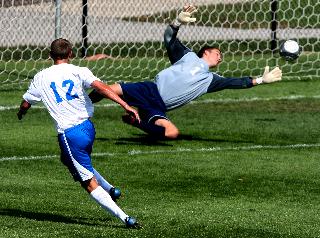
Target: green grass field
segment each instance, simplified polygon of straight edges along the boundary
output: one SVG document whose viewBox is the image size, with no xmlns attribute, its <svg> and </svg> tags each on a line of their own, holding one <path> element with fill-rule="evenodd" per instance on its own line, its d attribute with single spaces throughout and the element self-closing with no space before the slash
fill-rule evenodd
<svg viewBox="0 0 320 238">
<path fill-rule="evenodd" d="M 123 224 L 100 208 L 72 178 L 60 161 L 56 133 L 51 119 L 42 105 L 32 108 L 21 122 L 15 115 L 29 81 L 38 71 L 50 65 L 47 46 L 33 45 L 1 48 L 0 71 L 0 170 L 1 178 L 0 201 L 0 238 L 103 238 L 116 237 L 157 238 L 196 238 L 200 237 L 229 238 L 320 238 L 320 204 L 319 151 L 320 145 L 319 128 L 320 108 L 319 39 L 304 35 L 298 39 L 303 52 L 295 63 L 287 63 L 276 54 L 272 55 L 269 40 L 250 39 L 242 40 L 205 41 L 221 48 L 224 60 L 215 70 L 222 75 L 233 77 L 261 74 L 265 65 L 280 66 L 283 71 L 283 81 L 272 85 L 264 85 L 246 90 L 228 90 L 206 95 L 184 107 L 168 113 L 169 118 L 180 128 L 181 136 L 176 141 L 155 141 L 140 131 L 121 122 L 122 108 L 106 100 L 97 104 L 93 120 L 97 133 L 92 156 L 94 167 L 113 184 L 121 189 L 123 195 L 117 204 L 127 213 L 137 218 L 144 228 L 137 230 L 126 229 Z M 92 62 L 80 59 L 80 45 L 76 43 L 74 64 L 88 67 L 99 77 L 106 82 L 151 80 L 162 69 L 169 65 L 165 50 L 160 39 L 154 42 L 124 42 L 91 44 L 87 54 L 104 53 L 114 58 Z M 240 3 L 199 6 L 197 26 L 243 29 L 270 29 L 270 1 L 245 1 Z M 320 2 L 316 0 L 305 0 L 295 1 L 283 0 L 278 2 L 278 29 L 319 29 Z M 177 10 L 125 18 L 121 20 L 153 23 L 168 23 L 177 17 Z M 206 42 L 182 42 L 196 51 Z"/>
<path fill-rule="evenodd" d="M 286 74 L 284 80 L 278 84 L 260 86 L 247 90 L 227 90 L 207 95 L 184 107 L 168 113 L 169 117 L 180 129 L 182 135 L 177 141 L 154 141 L 140 131 L 121 122 L 122 109 L 106 100 L 97 104 L 93 120 L 97 131 L 92 162 L 96 169 L 124 193 L 118 204 L 129 214 L 136 217 L 143 225 L 143 230 L 128 230 L 116 219 L 100 208 L 71 177 L 59 160 L 59 150 L 53 124 L 44 108 L 32 108 L 22 122 L 15 117 L 24 90 L 0 89 L 0 123 L 1 141 L 0 171 L 1 177 L 0 204 L 0 238 L 58 237 L 74 238 L 87 237 L 193 237 L 281 237 L 308 238 L 320 236 L 320 205 L 319 150 L 320 144 L 319 129 L 320 105 L 320 80 L 290 80 Z"/>
</svg>

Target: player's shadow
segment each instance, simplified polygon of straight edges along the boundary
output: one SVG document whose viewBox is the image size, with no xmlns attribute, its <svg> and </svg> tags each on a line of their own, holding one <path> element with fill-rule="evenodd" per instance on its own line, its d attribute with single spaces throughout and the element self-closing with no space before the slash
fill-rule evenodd
<svg viewBox="0 0 320 238">
<path fill-rule="evenodd" d="M 180 134 L 178 138 L 175 140 L 186 141 L 198 141 L 218 143 L 232 142 L 233 143 L 251 143 L 255 141 L 251 140 L 246 140 L 240 139 L 242 140 L 231 139 L 233 140 L 228 139 L 224 139 L 208 138 L 199 137 L 194 135 L 184 134 Z"/>
<path fill-rule="evenodd" d="M 84 217 L 78 218 L 73 218 L 57 214 L 39 212 L 25 211 L 18 209 L 12 209 L 9 208 L 5 209 L 0 209 L 0 216 L 7 216 L 20 218 L 24 218 L 32 220 L 41 221 L 47 221 L 60 223 L 73 224 L 79 224 L 89 226 L 95 226 L 100 225 L 105 227 L 109 220 L 111 219 L 102 219 L 82 218 Z M 112 225 L 113 227 L 116 225 Z"/>
<path fill-rule="evenodd" d="M 253 140 L 237 139 L 224 139 L 206 138 L 195 136 L 196 135 L 180 134 L 177 138 L 173 140 L 167 139 L 158 139 L 148 135 L 144 134 L 133 134 L 137 137 L 125 137 L 117 138 L 114 143 L 116 145 L 133 145 L 140 144 L 138 145 L 160 146 L 173 147 L 174 145 L 171 141 L 198 141 L 202 142 L 219 143 L 231 143 L 229 142 L 236 143 L 251 143 L 255 142 Z M 96 140 L 105 141 L 111 141 L 114 139 L 106 138 L 96 138 Z"/>
<path fill-rule="evenodd" d="M 171 141 L 170 140 L 162 139 L 158 139 L 151 136 L 147 134 L 132 134 L 136 137 L 122 137 L 114 139 L 112 138 L 97 137 L 96 136 L 95 141 L 108 142 L 112 143 L 112 142 L 116 145 L 137 145 L 135 144 L 151 146 L 155 145 L 160 146 L 168 146 L 172 147 L 174 145 L 167 143 Z"/>
<path fill-rule="evenodd" d="M 133 137 L 127 138 L 126 137 L 118 138 L 115 143 L 117 145 L 135 145 L 135 144 L 151 146 L 159 146 L 172 147 L 173 145 L 169 143 L 170 141 L 171 140 L 167 140 L 157 139 L 151 136 L 147 135 L 143 135 L 139 134 L 137 137 Z"/>
</svg>

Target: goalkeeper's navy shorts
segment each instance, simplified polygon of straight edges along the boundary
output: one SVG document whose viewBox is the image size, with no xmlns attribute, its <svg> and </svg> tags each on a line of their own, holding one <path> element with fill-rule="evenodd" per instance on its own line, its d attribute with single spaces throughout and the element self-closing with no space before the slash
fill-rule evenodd
<svg viewBox="0 0 320 238">
<path fill-rule="evenodd" d="M 122 89 L 123 95 L 123 99 L 131 106 L 138 108 L 139 115 L 141 119 L 146 122 L 151 123 L 157 119 L 162 118 L 169 120 L 166 115 L 166 108 L 164 103 L 158 91 L 157 87 L 155 83 L 150 81 L 144 81 L 146 82 L 126 83 L 119 83 Z"/>
<path fill-rule="evenodd" d="M 61 160 L 64 165 L 68 168 L 75 181 L 85 181 L 90 179 L 93 177 L 94 173 L 93 167 L 91 161 L 91 156 L 92 148 L 95 137 L 95 129 L 93 124 L 89 119 L 80 124 L 65 130 L 63 133 L 59 133 L 58 136 L 59 145 L 61 150 Z"/>
</svg>

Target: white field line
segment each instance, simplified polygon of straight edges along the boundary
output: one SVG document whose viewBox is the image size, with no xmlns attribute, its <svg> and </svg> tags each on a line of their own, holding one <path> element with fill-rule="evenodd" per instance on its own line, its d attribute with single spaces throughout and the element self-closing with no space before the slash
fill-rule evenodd
<svg viewBox="0 0 320 238">
<path fill-rule="evenodd" d="M 205 152 L 209 152 L 232 151 L 251 151 L 265 149 L 290 149 L 311 148 L 315 148 L 320 147 L 320 142 L 315 144 L 303 144 L 281 145 L 255 145 L 251 146 L 233 147 L 212 147 L 195 149 L 193 148 L 178 148 L 174 150 L 153 150 L 149 151 L 133 150 L 121 153 L 111 153 L 107 152 L 103 153 L 93 153 L 92 156 L 95 157 L 104 157 L 108 156 L 110 157 L 119 156 L 123 156 L 144 155 L 167 154 L 187 152 L 196 152 L 200 153 Z M 21 160 L 43 160 L 48 159 L 59 158 L 59 155 L 45 155 L 43 156 L 32 156 L 20 157 L 16 156 L 12 157 L 0 157 L 0 162 L 6 161 Z"/>
<path fill-rule="evenodd" d="M 292 96 L 275 97 L 269 98 L 261 98 L 257 97 L 249 98 L 242 98 L 238 99 L 228 98 L 214 99 L 210 99 L 194 101 L 190 102 L 190 104 L 197 104 L 216 103 L 221 103 L 238 102 L 242 102 L 261 101 L 282 100 L 290 100 L 305 99 L 309 98 L 314 99 L 320 99 L 320 95 L 307 96 L 303 95 L 294 95 Z M 11 106 L 1 106 L 0 104 L 0 111 L 3 111 L 17 109 L 19 108 L 19 105 Z M 96 104 L 95 107 L 102 107 L 100 108 L 109 107 L 115 107 L 119 106 L 118 104 L 114 103 L 109 103 L 105 104 Z M 42 106 L 39 106 L 35 105 L 37 106 L 32 106 L 32 108 L 44 109 L 46 107 Z"/>
</svg>

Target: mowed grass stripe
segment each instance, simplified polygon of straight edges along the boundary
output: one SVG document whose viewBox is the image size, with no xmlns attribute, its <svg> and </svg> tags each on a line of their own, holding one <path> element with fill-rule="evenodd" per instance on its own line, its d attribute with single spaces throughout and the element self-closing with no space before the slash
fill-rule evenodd
<svg viewBox="0 0 320 238">
<path fill-rule="evenodd" d="M 153 150 L 149 151 L 135 150 L 131 150 L 126 153 L 111 153 L 107 152 L 99 153 L 93 153 L 92 156 L 97 157 L 109 156 L 130 155 L 142 155 L 149 154 L 153 155 L 158 154 L 177 153 L 188 152 L 195 152 L 199 153 L 206 152 L 232 151 L 250 150 L 271 149 L 290 149 L 311 148 L 320 147 L 320 144 L 316 143 L 317 144 L 303 144 L 281 145 L 255 145 L 251 146 L 233 147 L 212 147 L 195 149 L 187 148 L 180 148 L 173 150 Z M 28 156 L 20 157 L 16 156 L 10 157 L 0 157 L 0 162 L 4 161 L 17 160 L 37 160 L 57 158 L 61 155 L 44 155 L 42 156 Z"/>
</svg>

